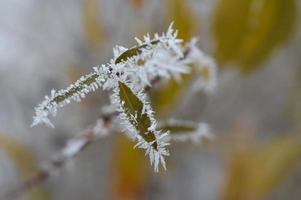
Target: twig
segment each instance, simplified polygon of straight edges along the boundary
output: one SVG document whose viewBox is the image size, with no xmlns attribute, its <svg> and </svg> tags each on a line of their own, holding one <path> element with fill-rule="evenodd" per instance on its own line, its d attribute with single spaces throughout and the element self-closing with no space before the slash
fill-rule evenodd
<svg viewBox="0 0 301 200">
<path fill-rule="evenodd" d="M 14 189 L 5 194 L 3 198 L 9 200 L 13 200 L 49 179 L 53 175 L 58 173 L 68 162 L 73 159 L 81 152 L 90 144 L 102 138 L 108 134 L 110 123 L 115 116 L 119 113 L 116 112 L 108 112 L 110 113 L 105 113 L 101 115 L 99 120 L 94 125 L 89 127 L 84 130 L 77 136 L 69 140 L 64 148 L 56 155 L 50 160 L 38 171 L 32 176 L 26 180 L 22 182 Z"/>
</svg>

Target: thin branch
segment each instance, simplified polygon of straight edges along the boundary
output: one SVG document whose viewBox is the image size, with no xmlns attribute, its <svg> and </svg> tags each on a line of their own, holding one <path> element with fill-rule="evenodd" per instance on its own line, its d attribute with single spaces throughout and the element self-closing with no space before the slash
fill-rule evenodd
<svg viewBox="0 0 301 200">
<path fill-rule="evenodd" d="M 64 148 L 56 155 L 44 165 L 32 176 L 26 180 L 22 182 L 14 189 L 10 191 L 3 196 L 4 199 L 11 200 L 15 199 L 19 197 L 30 190 L 46 181 L 55 174 L 59 173 L 60 170 L 64 168 L 68 162 L 76 157 L 80 153 L 89 145 L 94 142 L 108 135 L 110 130 L 109 129 L 111 123 L 113 119 L 119 113 L 115 112 L 103 113 L 94 125 L 89 127 L 84 130 L 77 136 L 69 140 Z"/>
</svg>

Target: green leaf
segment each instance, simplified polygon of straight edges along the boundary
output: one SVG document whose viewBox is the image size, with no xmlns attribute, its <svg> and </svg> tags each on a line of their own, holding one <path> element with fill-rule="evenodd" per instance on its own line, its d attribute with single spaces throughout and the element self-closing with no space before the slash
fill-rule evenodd
<svg viewBox="0 0 301 200">
<path fill-rule="evenodd" d="M 151 120 L 147 114 L 142 112 L 144 105 L 143 103 L 136 95 L 125 83 L 119 82 L 119 94 L 122 107 L 128 117 L 129 120 L 132 125 L 135 126 L 139 133 L 144 139 L 144 140 L 148 142 L 152 142 L 156 140 L 155 134 L 154 133 L 149 131 L 148 129 L 151 125 Z M 155 142 L 152 144 L 153 148 L 157 150 L 157 143 Z M 135 121 L 133 118 L 132 120 L 132 116 L 137 116 Z"/>
<path fill-rule="evenodd" d="M 147 44 L 142 44 L 144 45 L 136 46 L 135 46 L 122 53 L 115 61 L 115 64 L 122 63 L 120 62 L 125 61 L 132 57 L 140 54 L 142 49 L 147 47 L 149 45 Z M 155 40 L 150 43 L 153 45 L 155 45 L 159 43 L 159 40 Z"/>
<path fill-rule="evenodd" d="M 283 43 L 289 39 L 295 29 L 295 25 L 297 13 L 297 6 L 295 0 L 242 0 L 220 0 L 216 9 L 214 17 L 213 31 L 216 42 L 216 54 L 219 60 L 223 64 L 230 63 L 234 63 L 242 73 L 247 73 L 252 72 L 259 68 L 264 61 L 279 47 Z"/>
</svg>

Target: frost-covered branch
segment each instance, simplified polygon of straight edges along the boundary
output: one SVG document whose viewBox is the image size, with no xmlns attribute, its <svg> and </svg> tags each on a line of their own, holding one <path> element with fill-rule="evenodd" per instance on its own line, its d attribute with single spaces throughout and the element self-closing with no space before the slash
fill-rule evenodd
<svg viewBox="0 0 301 200">
<path fill-rule="evenodd" d="M 177 38 L 177 31 L 173 30 L 171 24 L 166 33 L 156 34 L 152 39 L 148 33 L 142 40 L 135 38 L 138 45 L 129 49 L 121 46 L 116 46 L 113 50 L 114 55 L 109 63 L 95 67 L 93 72 L 84 76 L 64 90 L 52 90 L 50 96 L 46 96 L 44 101 L 35 108 L 36 114 L 33 119 L 32 126 L 43 123 L 50 127 L 55 127 L 49 120 L 49 115 L 55 116 L 58 108 L 63 107 L 73 101 L 78 102 L 89 93 L 94 91 L 99 88 L 112 91 L 111 102 L 119 114 L 119 119 L 123 129 L 131 139 L 137 141 L 136 147 L 142 148 L 146 150 L 146 154 L 150 156 L 150 161 L 154 166 L 155 171 L 158 171 L 160 163 L 165 170 L 165 162 L 164 157 L 170 154 L 166 148 L 169 142 L 168 131 L 163 131 L 158 128 L 153 110 L 144 90 L 151 88 L 154 80 L 170 79 L 173 78 L 180 81 L 183 74 L 186 74 L 197 71 L 199 79 L 199 87 L 205 91 L 210 91 L 214 88 L 216 79 L 216 71 L 214 62 L 200 50 L 196 46 L 196 40 L 184 45 L 182 40 Z"/>
</svg>

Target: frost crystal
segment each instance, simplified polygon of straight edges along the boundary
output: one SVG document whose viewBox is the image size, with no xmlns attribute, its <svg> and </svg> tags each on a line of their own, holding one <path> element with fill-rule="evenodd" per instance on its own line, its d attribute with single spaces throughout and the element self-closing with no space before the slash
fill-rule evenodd
<svg viewBox="0 0 301 200">
<path fill-rule="evenodd" d="M 197 41 L 196 37 L 195 39 L 194 37 L 188 45 L 190 52 L 188 55 L 189 58 L 196 67 L 196 71 L 201 75 L 195 82 L 193 86 L 193 90 L 204 90 L 204 91 L 209 93 L 213 92 L 216 87 L 217 83 L 217 68 L 215 63 L 213 59 L 210 57 L 206 55 L 196 46 Z"/>
</svg>

